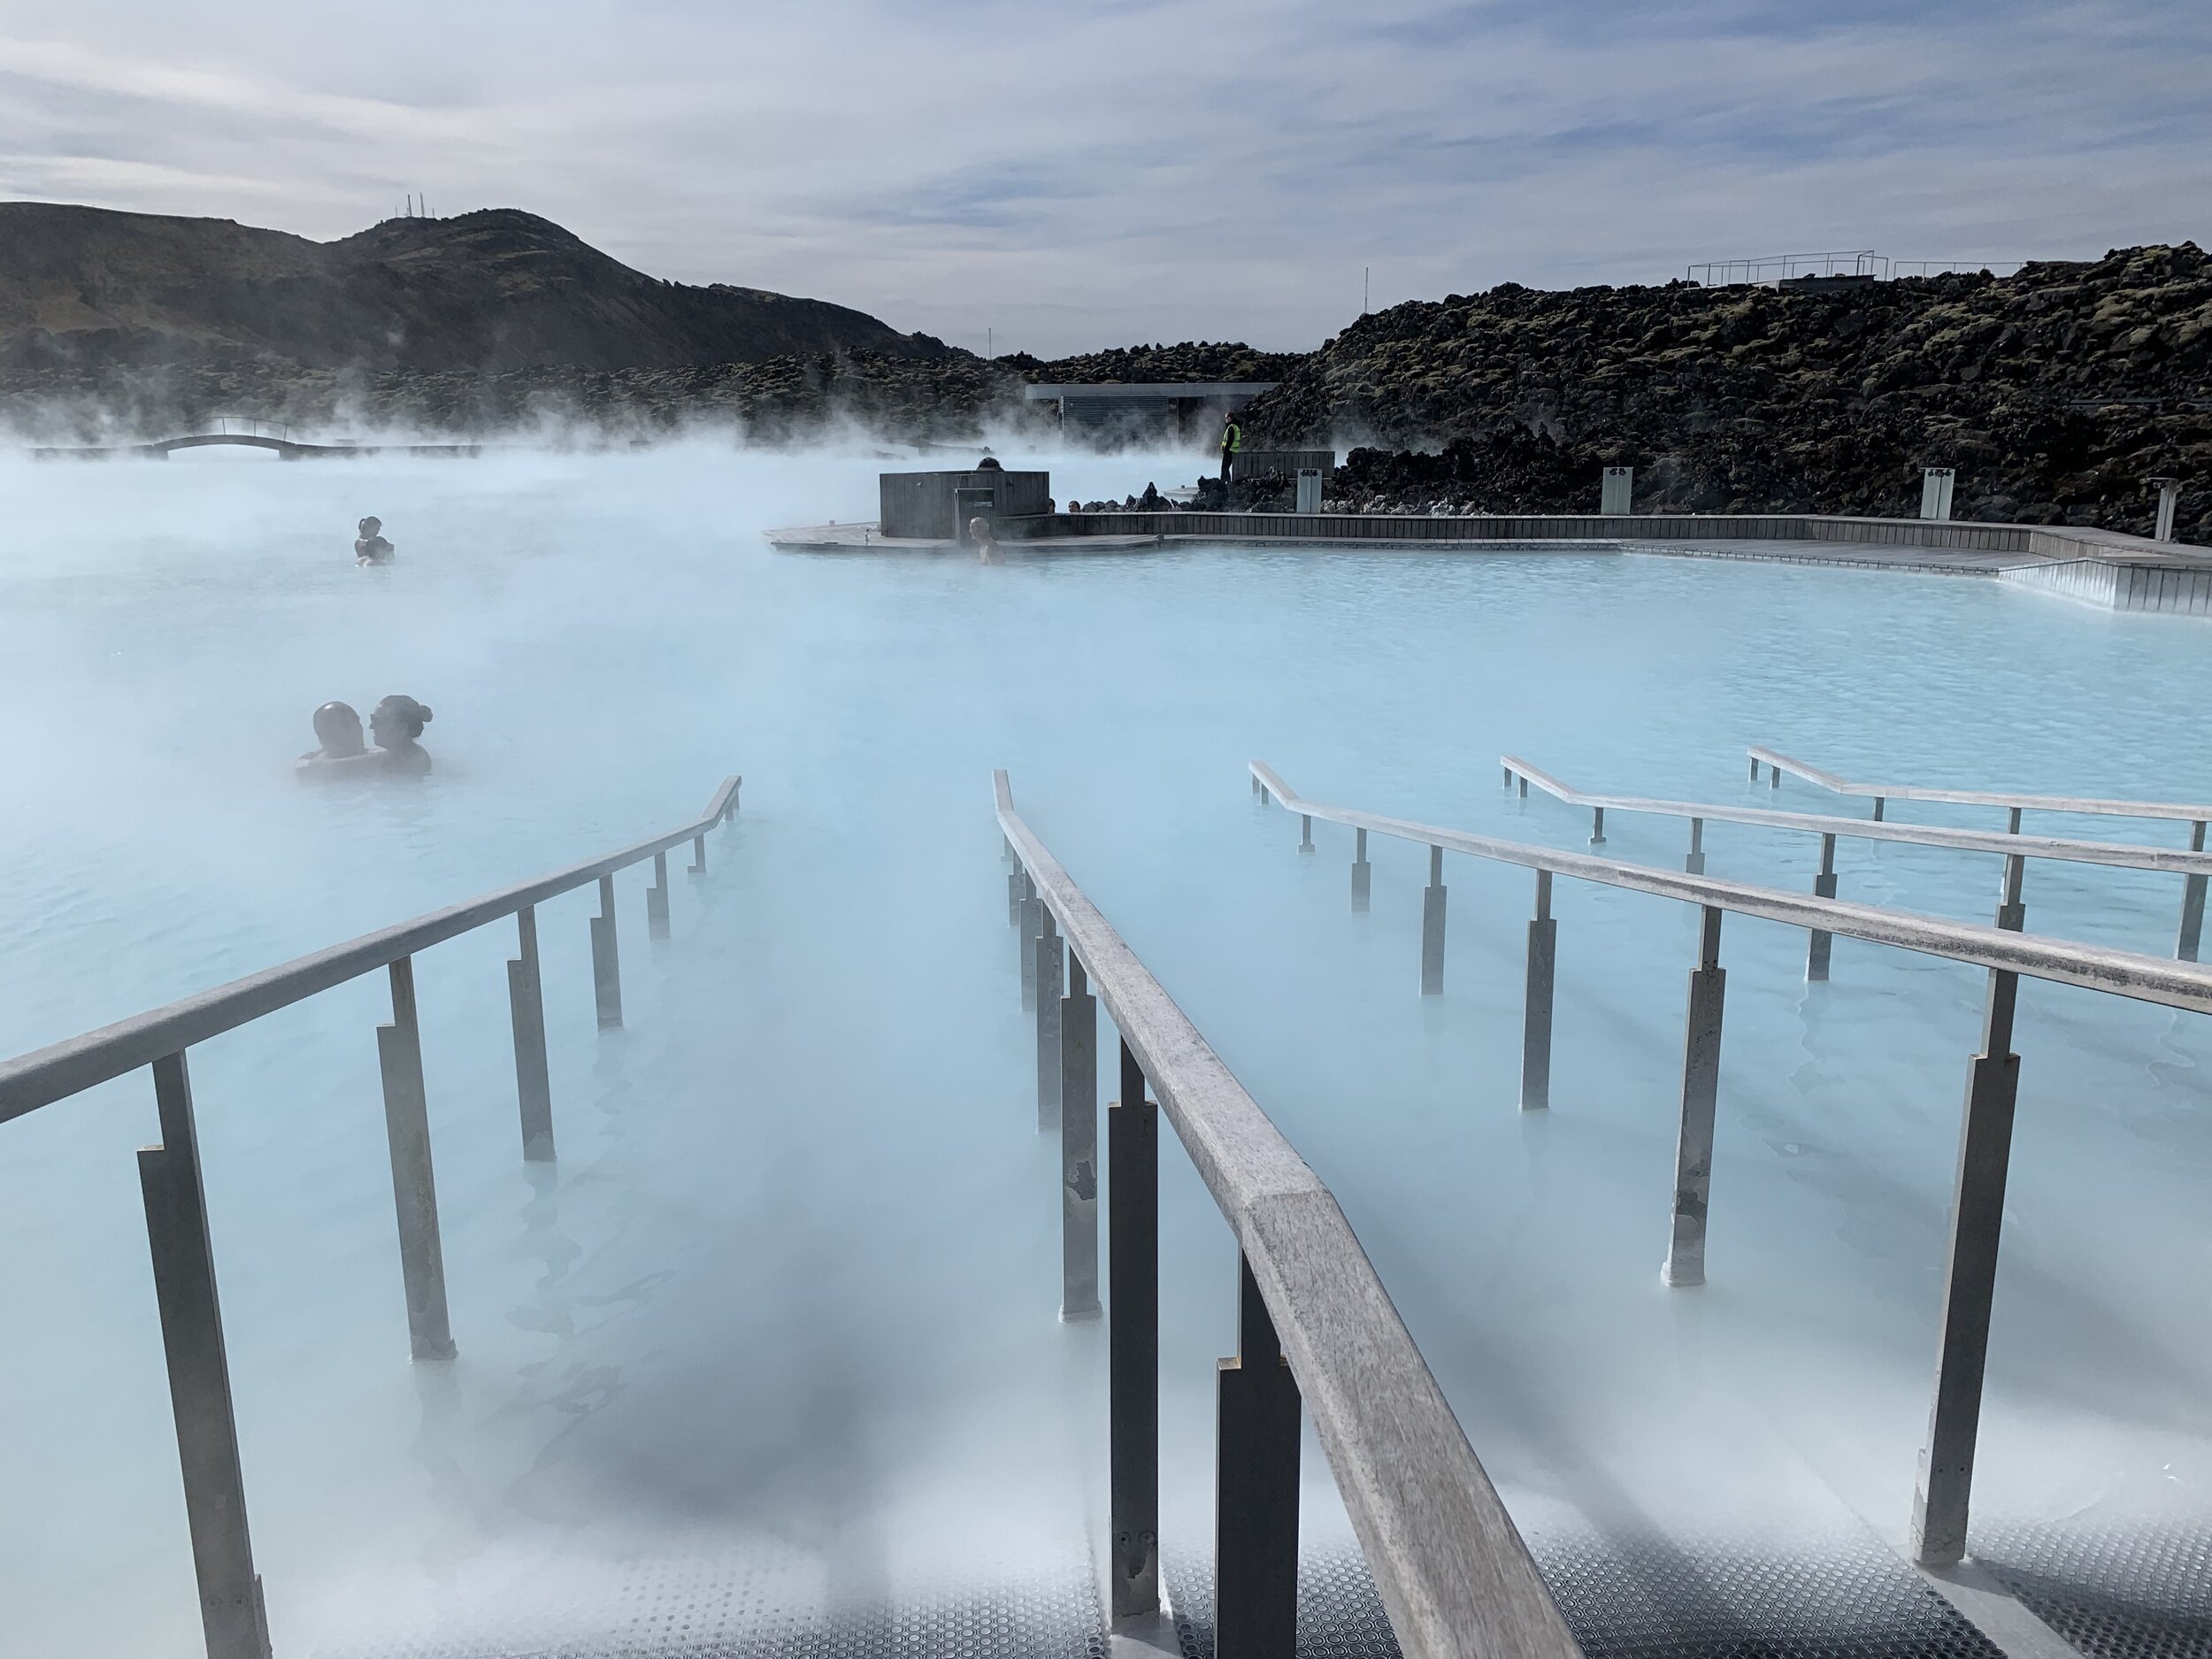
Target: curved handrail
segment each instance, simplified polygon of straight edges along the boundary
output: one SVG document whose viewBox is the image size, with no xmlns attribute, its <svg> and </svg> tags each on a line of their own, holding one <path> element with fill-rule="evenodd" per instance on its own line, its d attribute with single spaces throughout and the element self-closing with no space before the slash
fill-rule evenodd
<svg viewBox="0 0 2212 1659">
<path fill-rule="evenodd" d="M 1510 841 L 1308 801 L 1294 793 L 1264 762 L 1249 763 L 1251 775 L 1289 811 L 1427 846 L 1977 965 L 2193 1011 L 2212 1012 L 2212 967 L 1774 888 L 1666 871 L 1589 855 Z"/>
<path fill-rule="evenodd" d="M 994 773 L 998 825 L 1083 966 L 1240 1244 L 1317 1428 L 1402 1650 L 1411 1659 L 1477 1659 L 1508 1654 L 1532 1659 L 1579 1659 L 1580 1651 L 1474 1451 L 1335 1200 L 1133 953 L 1015 811 L 1006 772 Z"/>
<path fill-rule="evenodd" d="M 0 1124 L 93 1087 L 340 984 L 661 853 L 734 814 L 741 778 L 732 775 L 719 787 L 703 817 L 673 831 L 615 852 L 403 922 L 0 1063 Z"/>
<path fill-rule="evenodd" d="M 1586 808 L 1764 826 L 1863 840 L 1894 841 L 2053 860 L 2179 873 L 2212 875 L 2212 853 L 2119 843 L 2092 842 L 2022 834 L 1823 816 L 1637 797 L 1595 795 L 1578 790 L 1511 755 L 1501 756 L 1502 768 L 1566 804 Z"/>
<path fill-rule="evenodd" d="M 2102 816 L 2112 816 L 2185 821 L 2212 821 L 2212 805 L 2138 802 L 2115 799 L 2060 796 L 2013 792 L 1957 790 L 1901 785 L 1864 783 L 1847 780 L 1764 746 L 1751 746 L 1747 751 L 1755 767 L 1762 763 L 1834 794 L 1865 798 L 1903 799 Z"/>
</svg>

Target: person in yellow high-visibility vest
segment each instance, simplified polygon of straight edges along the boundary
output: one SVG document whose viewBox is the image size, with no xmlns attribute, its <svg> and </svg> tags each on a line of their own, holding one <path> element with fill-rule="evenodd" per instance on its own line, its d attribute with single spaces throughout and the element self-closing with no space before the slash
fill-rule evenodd
<svg viewBox="0 0 2212 1659">
<path fill-rule="evenodd" d="M 1240 428 L 1233 411 L 1225 412 L 1224 426 L 1220 441 L 1221 480 L 1225 483 L 1230 478 L 1234 458 L 1240 449 L 1241 437 Z"/>
</svg>

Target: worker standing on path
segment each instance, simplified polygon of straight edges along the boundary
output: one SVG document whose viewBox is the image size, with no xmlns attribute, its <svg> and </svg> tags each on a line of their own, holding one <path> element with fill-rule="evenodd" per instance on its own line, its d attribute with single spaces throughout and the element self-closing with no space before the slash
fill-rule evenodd
<svg viewBox="0 0 2212 1659">
<path fill-rule="evenodd" d="M 1223 429 L 1220 440 L 1221 480 L 1225 483 L 1230 480 L 1234 457 L 1240 449 L 1240 428 L 1233 411 L 1225 411 Z"/>
</svg>

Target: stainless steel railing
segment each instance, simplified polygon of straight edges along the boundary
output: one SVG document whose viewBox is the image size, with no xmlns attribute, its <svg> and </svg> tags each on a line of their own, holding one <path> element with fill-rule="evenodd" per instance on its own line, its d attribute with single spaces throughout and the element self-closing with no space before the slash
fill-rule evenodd
<svg viewBox="0 0 2212 1659">
<path fill-rule="evenodd" d="M 1166 1113 L 1240 1248 L 1238 1357 L 1220 1369 L 1215 1594 L 1217 1659 L 1255 1659 L 1294 1652 L 1300 1405 L 1310 1410 L 1402 1650 L 1411 1659 L 1571 1658 L 1580 1652 L 1458 1423 L 1335 1201 L 1160 986 L 1015 810 L 1005 772 L 994 774 L 997 819 L 1012 861 L 1009 913 L 1021 931 L 1025 1002 L 1037 1012 L 1041 1113 L 1057 1116 L 1064 1141 L 1064 1317 L 1097 1312 L 1096 1003 L 1102 1001 L 1120 1035 L 1120 1099 L 1108 1110 L 1110 1603 L 1117 1622 L 1158 1611 L 1157 1110 Z"/>
<path fill-rule="evenodd" d="M 421 950 L 511 916 L 518 919 L 518 955 L 507 966 L 524 1157 L 549 1162 L 555 1155 L 535 910 L 540 902 L 596 881 L 602 905 L 590 927 L 597 1021 L 603 1029 L 622 1025 L 613 876 L 649 858 L 655 882 L 646 892 L 649 934 L 664 939 L 670 929 L 666 853 L 688 839 L 695 846 L 691 873 L 705 872 L 706 831 L 736 817 L 741 780 L 727 778 L 698 819 L 619 851 L 483 895 L 0 1063 L 0 1124 L 145 1066 L 150 1068 L 162 1140 L 137 1154 L 209 1659 L 268 1659 L 269 1642 L 259 1578 L 254 1567 L 231 1386 L 204 1201 L 186 1051 L 196 1044 L 381 967 L 388 971 L 394 1019 L 377 1030 L 411 1351 L 417 1361 L 452 1358 L 411 958 Z"/>
<path fill-rule="evenodd" d="M 2018 979 L 2023 975 L 2179 1009 L 2212 1013 L 2212 967 L 2024 934 L 2018 894 L 2024 852 L 2007 854 L 2005 896 L 1996 926 L 1979 926 L 1518 843 L 1309 801 L 1292 791 L 1271 768 L 1250 763 L 1255 795 L 1301 818 L 1301 852 L 1310 852 L 1316 819 L 1354 829 L 1353 908 L 1367 909 L 1372 883 L 1366 843 L 1371 833 L 1427 846 L 1430 855 L 1421 946 L 1423 994 L 1441 993 L 1446 897 L 1441 863 L 1446 850 L 1527 868 L 1535 873 L 1535 912 L 1528 928 L 1520 1104 L 1525 1110 L 1548 1108 L 1557 923 L 1552 913 L 1553 880 L 1563 876 L 1698 904 L 1703 918 L 1688 991 L 1678 1135 L 1669 1249 L 1662 1277 L 1671 1286 L 1702 1284 L 1725 979 L 1718 961 L 1723 915 L 1733 912 L 1979 966 L 1989 970 L 1980 1049 L 1970 1057 L 1960 1155 L 1956 1170 L 1933 1406 L 1911 1527 L 1916 1554 L 1924 1566 L 1949 1566 L 1963 1557 L 2019 1064 L 2011 1048 Z"/>
<path fill-rule="evenodd" d="M 2212 855 L 2199 849 L 2171 849 L 2130 843 L 2093 842 L 2023 834 L 2017 828 L 2003 833 L 1899 823 L 1878 818 L 1868 820 L 1709 804 L 1581 792 L 1511 755 L 1500 757 L 1508 787 L 1517 783 L 1525 797 L 1532 785 L 1546 795 L 1593 812 L 1592 845 L 1603 845 L 1607 810 L 1688 818 L 1691 840 L 1684 867 L 1688 873 L 1703 873 L 1702 830 L 1707 820 L 1770 827 L 1820 835 L 1822 861 L 1814 890 L 1816 896 L 1836 897 L 1835 853 L 1838 838 L 1890 841 L 2031 858 L 2177 873 L 2185 878 L 2174 954 L 2181 960 L 2195 961 L 2200 946 L 2207 877 L 2212 875 Z M 1816 929 L 1809 944 L 1808 979 L 1827 978 L 1828 935 Z"/>
</svg>

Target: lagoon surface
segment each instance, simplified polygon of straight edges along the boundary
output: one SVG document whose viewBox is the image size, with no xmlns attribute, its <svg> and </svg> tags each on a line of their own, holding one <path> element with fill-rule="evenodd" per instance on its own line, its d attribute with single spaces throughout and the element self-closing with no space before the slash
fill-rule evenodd
<svg viewBox="0 0 2212 1659">
<path fill-rule="evenodd" d="M 1547 1569 L 1640 1545 L 1809 1562 L 1901 1536 L 1928 1402 L 1952 1164 L 1982 975 L 1839 941 L 1831 984 L 1804 983 L 1802 934 L 1732 919 L 1722 947 L 1730 982 L 1706 1288 L 1662 1288 L 1692 915 L 1667 902 L 1563 884 L 1553 1110 L 1515 1109 L 1526 875 L 1452 859 L 1446 995 L 1417 995 L 1422 850 L 1378 841 L 1371 914 L 1349 913 L 1344 833 L 1301 858 L 1295 821 L 1253 803 L 1243 767 L 1262 757 L 1312 798 L 1561 846 L 1582 846 L 1587 815 L 1500 789 L 1502 750 L 1592 790 L 1855 812 L 1798 784 L 1749 786 L 1744 746 L 1764 741 L 1848 775 L 1959 787 L 2212 800 L 2212 625 L 2102 613 L 1984 580 L 1658 557 L 1202 549 L 1029 559 L 773 553 L 763 528 L 874 513 L 875 457 L 747 453 L 703 442 L 621 455 L 0 466 L 12 531 L 0 550 L 0 1051 L 15 1053 L 689 819 L 727 772 L 744 774 L 743 815 L 676 889 L 673 939 L 649 947 L 640 879 L 621 885 L 626 1029 L 593 1029 L 584 893 L 541 911 L 560 1164 L 519 1160 L 503 972 L 507 927 L 439 948 L 417 963 L 457 1361 L 409 1364 L 373 1029 L 389 1011 L 378 975 L 193 1050 L 191 1058 L 256 1544 L 280 1653 L 345 1653 L 616 1632 L 657 1594 L 733 1623 L 1079 1570 L 1103 1509 L 1102 1332 L 1057 1324 L 1057 1147 L 1040 1138 L 988 781 L 1004 765 L 1024 814 L 1337 1194 Z M 2033 984 L 2022 990 L 2022 1086 L 1976 1512 L 1991 1549 L 2055 1529 L 2196 1526 L 2212 1466 L 2205 1021 Z M 0 1652 L 186 1655 L 198 1625 L 133 1151 L 156 1136 L 142 1074 L 0 1127 Z M 1233 1348 L 1233 1246 L 1183 1157 L 1164 1148 L 1164 1392 L 1169 1554 L 1209 1548 L 1212 1361 Z M 419 786 L 303 790 L 288 774 L 319 702 L 426 701 L 436 772 Z M 2029 930 L 2170 952 L 2179 878 L 2032 864 Z M 1997 900 L 1994 857 L 1846 842 L 1843 895 L 1978 920 Z M 1712 825 L 1709 872 L 1809 889 L 1816 841 Z M 1007 456 L 1087 496 L 1187 481 L 1189 458 Z M 1614 817 L 1609 852 L 1678 869 L 1681 825 Z M 2050 832 L 2182 844 L 2185 826 L 2047 818 Z M 1325 1465 L 1309 1447 L 1306 1530 L 1318 1546 L 1343 1532 Z M 351 526 L 373 511 L 400 550 L 389 569 L 355 568 Z M 2000 814 L 1911 807 L 1916 819 L 1996 826 Z"/>
</svg>

